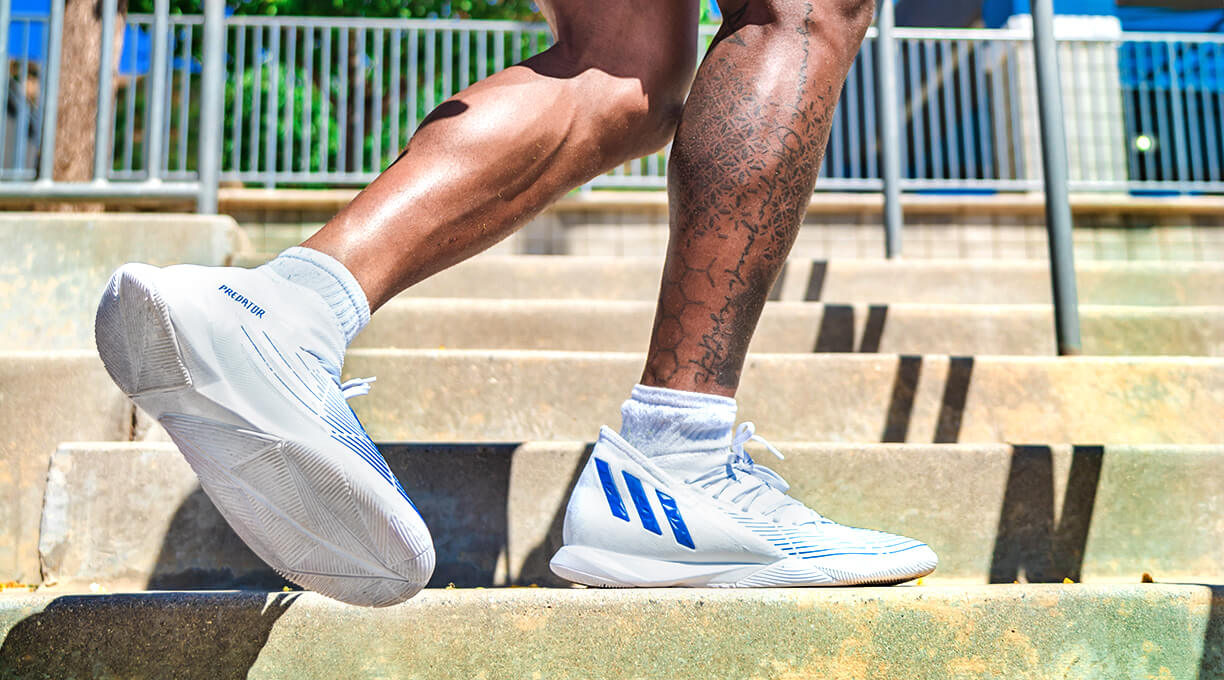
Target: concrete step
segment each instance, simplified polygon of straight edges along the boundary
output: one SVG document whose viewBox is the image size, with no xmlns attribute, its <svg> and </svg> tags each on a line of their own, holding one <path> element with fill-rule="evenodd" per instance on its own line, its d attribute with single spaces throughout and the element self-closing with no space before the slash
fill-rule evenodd
<svg viewBox="0 0 1224 680">
<path fill-rule="evenodd" d="M 1199 358 L 1110 358 L 966 357 L 827 354 L 757 355 L 748 358 L 739 397 L 741 419 L 757 421 L 759 431 L 777 440 L 879 442 L 981 442 L 1224 443 L 1224 360 Z M 518 441 L 592 438 L 600 424 L 614 424 L 629 387 L 639 379 L 643 357 L 637 354 L 500 351 L 360 350 L 350 353 L 345 369 L 347 376 L 379 376 L 380 382 L 370 395 L 351 402 L 377 441 Z"/>
<path fill-rule="evenodd" d="M 1047 263 L 1039 261 L 946 260 L 810 260 L 791 258 L 771 296 L 778 300 L 853 303 L 976 304 L 1049 304 L 1052 296 Z M 655 300 L 658 294 L 662 263 L 661 258 L 554 256 L 510 256 L 490 255 L 473 258 L 420 283 L 404 294 L 413 297 L 595 299 Z M 1080 262 L 1077 267 L 1080 303 L 1103 305 L 1219 305 L 1224 288 L 1224 263 L 1197 263 Z"/>
<path fill-rule="evenodd" d="M 914 536 L 930 543 L 942 559 L 930 582 L 1138 581 L 1145 572 L 1164 580 L 1224 582 L 1224 450 L 1224 446 L 1143 446 L 884 445 L 791 443 L 779 445 L 787 460 L 777 461 L 760 449 L 755 457 L 789 479 L 792 494 L 835 520 Z M 40 550 L 46 580 L 71 588 L 98 583 L 112 590 L 252 586 L 278 587 L 283 582 L 237 539 L 200 489 L 188 465 L 170 444 L 85 443 L 62 445 L 51 459 Z M 586 443 L 537 442 L 487 445 L 389 444 L 380 448 L 430 527 L 439 555 L 432 585 L 478 586 L 565 583 L 550 573 L 546 563 L 560 546 L 564 505 L 590 450 Z"/>
<path fill-rule="evenodd" d="M 0 213 L 0 329 L 0 351 L 35 349 L 75 349 L 93 346 L 93 321 L 98 298 L 112 271 L 125 262 L 140 261 L 160 265 L 187 263 L 210 265 L 230 264 L 234 253 L 242 247 L 242 235 L 233 219 L 227 216 L 184 215 L 145 213 Z"/>
<path fill-rule="evenodd" d="M 49 458 L 59 442 L 71 440 L 126 440 L 132 437 L 135 415 L 134 407 L 114 386 L 94 351 L 74 352 L 0 352 L 0 581 L 38 582 L 40 577 L 37 550 L 38 532 Z"/>
<path fill-rule="evenodd" d="M 1197 358 L 1023 358 L 813 354 L 809 355 L 758 355 L 749 359 L 740 396 L 740 419 L 757 421 L 759 432 L 777 441 L 932 442 L 1022 442 L 1130 444 L 1167 443 L 1224 444 L 1224 360 Z M 346 366 L 346 376 L 380 376 L 374 392 L 352 402 L 376 441 L 483 441 L 500 442 L 590 440 L 601 424 L 617 425 L 620 405 L 639 376 L 643 357 L 635 354 L 495 351 L 354 350 Z M 0 352 L 0 467 L 10 473 L 0 478 L 0 575 L 23 582 L 39 579 L 36 543 L 48 461 L 57 444 L 66 441 L 114 441 L 167 438 L 164 432 L 135 409 L 113 385 L 93 352 Z"/>
<path fill-rule="evenodd" d="M 1224 443 L 1224 359 L 1175 357 L 964 357 L 861 354 L 759 354 L 748 358 L 739 397 L 741 419 L 756 421 L 759 431 L 776 440 L 879 442 L 1025 442 L 1131 444 L 1162 443 L 1205 444 Z M 620 405 L 641 374 L 641 354 L 499 350 L 354 350 L 348 354 L 345 376 L 377 376 L 380 380 L 370 394 L 350 402 L 376 441 L 487 441 L 586 440 L 603 424 L 616 425 Z M 99 359 L 88 353 L 0 353 L 0 381 L 51 366 L 57 369 L 19 381 L 5 382 L 5 400 L 24 400 L 52 427 L 63 412 L 104 429 L 128 431 L 127 413 L 112 408 L 123 400 L 108 382 Z M 48 441 L 28 436 L 22 420 L 14 420 L 14 443 Z M 53 430 L 54 443 L 69 440 L 73 429 Z M 133 432 L 141 437 L 140 421 Z"/>
<path fill-rule="evenodd" d="M 751 348 L 752 353 L 868 352 L 907 354 L 1004 355 L 1056 355 L 1053 315 L 1049 305 L 851 305 L 785 302 L 767 304 Z M 642 351 L 649 338 L 654 316 L 654 303 L 645 301 L 513 300 L 422 298 L 400 297 L 383 307 L 354 343 L 355 348 L 455 349 L 513 349 L 587 351 Z M 1135 307 L 1087 306 L 1080 307 L 1084 354 L 1092 355 L 1224 356 L 1224 307 Z"/>
<path fill-rule="evenodd" d="M 1173 197 L 1136 197 L 1117 194 L 1083 194 L 1070 198 L 1075 215 L 1073 236 L 1076 261 L 1101 260 L 1224 260 L 1224 223 L 1219 196 Z M 982 196 L 906 194 L 902 196 L 906 218 L 902 238 L 905 258 L 1048 259 L 1044 207 L 1039 193 Z M 661 192 L 594 191 L 571 192 L 493 248 L 502 253 L 663 256 L 669 235 L 667 197 Z M 249 232 L 254 249 L 271 256 L 308 238 L 352 199 L 357 190 L 313 190 L 232 188 L 221 190 L 221 211 L 232 213 Z M 879 193 L 853 194 L 821 191 L 810 203 L 791 255 L 820 259 L 879 258 L 885 252 Z"/>
<path fill-rule="evenodd" d="M 381 610 L 358 609 L 306 593 L 152 593 L 70 596 L 39 594 L 0 599 L 0 661 L 15 677 L 334 678 L 400 677 L 413 678 L 861 678 L 921 680 L 956 678 L 1217 678 L 1224 672 L 1224 588 L 1192 585 L 1137 584 L 1121 586 L 1058 585 L 1043 586 L 914 587 L 834 590 L 800 589 L 774 591 L 531 589 L 426 591 L 403 605 Z"/>
</svg>

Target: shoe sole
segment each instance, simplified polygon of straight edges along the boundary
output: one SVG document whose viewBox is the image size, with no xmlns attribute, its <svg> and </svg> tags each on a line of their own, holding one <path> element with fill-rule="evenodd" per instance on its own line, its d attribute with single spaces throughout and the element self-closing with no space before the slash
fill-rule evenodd
<svg viewBox="0 0 1224 680">
<path fill-rule="evenodd" d="M 767 564 L 708 564 L 679 562 L 642 557 L 582 546 L 564 546 L 550 561 L 551 571 L 564 578 L 587 586 L 620 588 L 635 587 L 721 587 L 736 588 L 893 585 L 919 578 L 932 572 L 936 566 L 933 552 L 926 548 L 923 554 L 930 553 L 930 559 L 915 559 L 902 553 L 871 557 L 872 568 L 846 568 L 844 561 L 793 558 L 789 557 Z"/>
<path fill-rule="evenodd" d="M 239 537 L 274 570 L 292 582 L 343 602 L 374 607 L 393 605 L 411 597 L 426 585 L 436 562 L 431 537 L 419 515 L 403 517 L 390 513 L 374 492 L 354 485 L 341 460 L 306 441 L 284 439 L 206 417 L 222 408 L 196 391 L 166 303 L 152 281 L 157 268 L 128 264 L 114 274 L 98 308 L 95 326 L 97 348 L 109 375 L 124 392 L 163 425 L 197 475 L 202 488 Z M 158 402 L 178 403 L 178 411 L 188 411 L 193 400 L 199 406 L 198 413 L 164 412 Z"/>
</svg>

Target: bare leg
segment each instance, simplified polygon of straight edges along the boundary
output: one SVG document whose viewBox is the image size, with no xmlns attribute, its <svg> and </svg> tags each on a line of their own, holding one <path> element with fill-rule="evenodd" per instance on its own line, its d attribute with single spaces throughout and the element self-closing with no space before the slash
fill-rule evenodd
<svg viewBox="0 0 1224 680">
<path fill-rule="evenodd" d="M 552 0 L 542 3 L 558 42 L 544 53 L 483 80 L 446 101 L 428 116 L 399 159 L 304 245 L 335 257 L 354 273 L 374 310 L 405 288 L 498 242 L 565 192 L 627 160 L 659 149 L 671 138 L 692 73 L 696 50 L 697 0 L 627 0 L 611 3 L 594 0 Z"/>
<path fill-rule="evenodd" d="M 747 348 L 768 294 L 793 243 L 816 180 L 841 87 L 872 17 L 872 0 L 723 0 L 724 24 L 713 47 L 700 67 L 679 123 L 668 173 L 672 231 L 652 339 L 642 380 L 647 385 L 733 396 L 738 386 Z"/>
</svg>

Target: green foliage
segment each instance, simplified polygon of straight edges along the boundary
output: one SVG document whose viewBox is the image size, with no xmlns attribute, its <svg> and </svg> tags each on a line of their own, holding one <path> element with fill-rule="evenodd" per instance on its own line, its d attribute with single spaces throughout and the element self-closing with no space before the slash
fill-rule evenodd
<svg viewBox="0 0 1224 680">
<path fill-rule="evenodd" d="M 391 40 L 402 40 L 397 32 L 387 32 L 385 41 L 376 43 L 371 32 L 358 47 L 359 29 L 316 29 L 312 40 L 321 41 L 326 31 L 330 41 L 326 61 L 319 42 L 308 47 L 301 38 L 291 47 L 284 35 L 274 58 L 267 42 L 257 49 L 254 41 L 259 29 L 247 29 L 245 44 L 229 37 L 225 91 L 222 164 L 225 171 L 252 172 L 271 168 L 292 173 L 377 171 L 395 157 L 409 135 L 430 109 L 462 86 L 541 51 L 550 41 L 547 29 L 519 34 L 492 34 L 483 52 L 471 52 L 464 72 L 455 61 L 446 69 L 441 62 L 443 39 L 458 53 L 462 33 L 433 35 L 434 52 L 427 51 L 424 37 L 414 43 L 417 71 L 400 70 L 398 81 L 393 81 L 388 69 L 393 60 Z M 236 14 L 263 16 L 424 17 L 452 17 L 538 21 L 542 19 L 531 0 L 247 0 L 228 0 Z M 171 0 L 172 13 L 200 14 L 203 0 Z M 141 83 L 134 96 L 136 120 L 143 120 L 147 88 Z M 129 0 L 129 13 L 151 13 L 154 0 Z M 181 72 L 177 72 L 170 93 L 172 110 L 179 111 Z M 410 54 L 409 42 L 399 42 L 400 66 L 406 68 Z M 191 130 L 198 123 L 198 97 L 190 99 Z M 194 166 L 195 139 L 192 134 L 186 153 L 186 166 Z M 180 162 L 178 147 L 167 148 L 172 168 Z M 202 40 L 192 43 L 193 62 L 200 63 Z M 268 134 L 275 135 L 275 158 L 267 157 Z M 709 5 L 703 0 L 701 21 L 711 22 Z M 396 86 L 401 96 L 394 110 L 390 90 Z M 144 139 L 135 139 L 136 158 L 143 153 Z M 193 88 L 198 87 L 199 73 L 192 75 Z M 356 116 L 364 117 L 365 126 L 355 125 Z"/>
</svg>

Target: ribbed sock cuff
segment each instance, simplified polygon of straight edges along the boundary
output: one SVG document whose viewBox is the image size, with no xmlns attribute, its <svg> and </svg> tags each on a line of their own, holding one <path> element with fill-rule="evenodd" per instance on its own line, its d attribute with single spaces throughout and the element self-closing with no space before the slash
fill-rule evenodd
<svg viewBox="0 0 1224 680">
<path fill-rule="evenodd" d="M 736 400 L 731 397 L 638 384 L 634 386 L 631 392 L 631 399 L 643 404 L 680 408 L 703 408 L 707 407 L 736 409 Z"/>
<path fill-rule="evenodd" d="M 337 260 L 319 251 L 302 247 L 291 247 L 267 264 L 274 272 L 289 281 L 304 286 L 318 293 L 334 313 L 347 346 L 368 323 L 370 318 L 370 309 L 367 297 L 357 281 L 346 267 Z"/>
<path fill-rule="evenodd" d="M 722 451 L 730 446 L 737 410 L 736 401 L 729 397 L 640 385 L 633 387 L 631 398 L 622 404 L 622 421 L 621 436 L 642 453 L 649 456 L 695 453 L 704 454 Z"/>
</svg>

